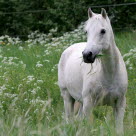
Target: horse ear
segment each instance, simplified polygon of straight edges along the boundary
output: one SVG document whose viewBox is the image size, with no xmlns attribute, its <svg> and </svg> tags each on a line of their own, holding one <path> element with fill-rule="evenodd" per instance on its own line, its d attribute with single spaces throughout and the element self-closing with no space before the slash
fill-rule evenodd
<svg viewBox="0 0 136 136">
<path fill-rule="evenodd" d="M 90 7 L 88 10 L 88 17 L 91 18 L 92 17 L 94 13 L 92 11 Z"/>
<path fill-rule="evenodd" d="M 104 16 L 102 17 L 106 19 L 107 15 L 106 11 L 103 7 L 101 10 L 101 15 Z"/>
</svg>

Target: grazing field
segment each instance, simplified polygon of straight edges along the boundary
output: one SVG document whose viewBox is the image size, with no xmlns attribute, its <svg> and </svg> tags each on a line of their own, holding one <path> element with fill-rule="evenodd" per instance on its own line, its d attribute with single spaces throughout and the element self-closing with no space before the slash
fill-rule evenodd
<svg viewBox="0 0 136 136">
<path fill-rule="evenodd" d="M 52 29 L 48 35 L 42 34 L 37 33 L 39 32 L 32 33 L 27 41 L 22 41 L 17 38 L 12 38 L 5 36 L 0 37 L 0 136 L 83 136 L 110 136 L 115 135 L 114 128 L 114 120 L 111 107 L 105 106 L 95 108 L 92 116 L 90 116 L 90 120 L 74 120 L 68 123 L 65 122 L 64 117 L 64 112 L 63 103 L 62 99 L 60 95 L 59 88 L 57 84 L 57 67 L 60 56 L 63 50 L 72 44 L 77 42 L 86 41 L 86 36 L 82 29 L 82 25 L 80 25 L 78 29 L 68 33 L 66 33 L 62 36 L 58 38 L 53 38 L 53 34 L 57 31 Z M 118 46 L 123 56 L 127 66 L 129 81 L 127 96 L 127 105 L 125 115 L 124 124 L 125 136 L 132 136 L 136 135 L 136 32 L 134 31 L 132 32 L 128 32 L 116 33 L 115 39 Z"/>
</svg>

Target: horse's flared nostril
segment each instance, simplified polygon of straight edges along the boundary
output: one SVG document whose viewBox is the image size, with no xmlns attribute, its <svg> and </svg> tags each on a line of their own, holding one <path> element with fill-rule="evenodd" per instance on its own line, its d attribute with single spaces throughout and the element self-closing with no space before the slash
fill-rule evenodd
<svg viewBox="0 0 136 136">
<path fill-rule="evenodd" d="M 95 58 L 93 57 L 93 53 L 91 52 L 84 52 L 83 50 L 82 55 L 83 53 L 83 58 L 85 63 L 93 63 Z"/>
<path fill-rule="evenodd" d="M 92 52 L 87 52 L 83 51 L 82 54 L 82 55 L 87 57 L 88 56 L 92 56 Z"/>
<path fill-rule="evenodd" d="M 89 52 L 88 55 L 91 56 L 92 56 L 92 52 Z"/>
<path fill-rule="evenodd" d="M 90 61 L 92 58 L 92 52 L 88 52 L 86 56 L 88 61 Z"/>
</svg>

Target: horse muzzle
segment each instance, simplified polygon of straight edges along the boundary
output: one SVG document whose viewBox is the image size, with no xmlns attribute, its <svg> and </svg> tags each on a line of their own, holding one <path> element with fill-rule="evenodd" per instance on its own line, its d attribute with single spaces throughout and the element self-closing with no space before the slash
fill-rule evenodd
<svg viewBox="0 0 136 136">
<path fill-rule="evenodd" d="M 96 56 L 95 54 L 94 56 L 92 52 L 87 52 L 83 51 L 82 53 L 83 55 L 83 59 L 85 63 L 94 63 Z"/>
</svg>

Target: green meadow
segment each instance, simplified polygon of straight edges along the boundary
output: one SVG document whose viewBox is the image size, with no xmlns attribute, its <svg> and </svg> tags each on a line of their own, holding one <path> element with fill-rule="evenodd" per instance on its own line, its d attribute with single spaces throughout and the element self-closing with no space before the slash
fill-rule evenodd
<svg viewBox="0 0 136 136">
<path fill-rule="evenodd" d="M 90 116 L 90 120 L 78 120 L 74 119 L 68 123 L 66 123 L 64 113 L 63 101 L 60 93 L 57 81 L 57 67 L 61 54 L 64 50 L 66 48 L 72 44 L 78 42 L 85 41 L 85 37 L 80 37 L 80 32 L 75 30 L 76 31 L 68 33 L 61 37 L 57 39 L 48 40 L 42 44 L 37 42 L 33 42 L 32 38 L 29 42 L 14 43 L 9 41 L 13 38 L 6 38 L 9 40 L 2 39 L 0 45 L 0 136 L 115 136 L 114 124 L 114 120 L 112 112 L 112 108 L 107 106 L 96 107 L 93 112 L 93 115 Z M 116 43 L 121 52 L 123 56 L 127 66 L 128 76 L 129 81 L 128 90 L 126 95 L 127 99 L 127 104 L 124 121 L 124 128 L 125 136 L 136 136 L 136 32 L 129 32 L 115 33 L 115 37 Z M 41 38 L 42 41 L 47 39 Z M 123 55 L 128 54 L 125 56 Z"/>
</svg>

